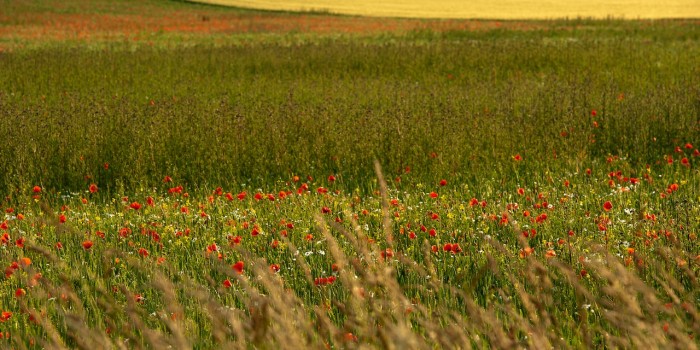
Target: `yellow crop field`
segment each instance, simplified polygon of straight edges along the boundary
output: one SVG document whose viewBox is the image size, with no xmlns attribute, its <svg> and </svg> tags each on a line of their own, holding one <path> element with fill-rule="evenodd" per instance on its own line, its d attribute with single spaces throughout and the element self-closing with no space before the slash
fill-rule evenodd
<svg viewBox="0 0 700 350">
<path fill-rule="evenodd" d="M 617 18 L 633 19 L 640 18 L 700 18 L 700 0 L 578 0 L 574 1 L 556 0 L 457 0 L 400 0 L 386 1 L 364 0 L 349 1 L 341 0 L 294 0 L 286 1 L 264 0 L 203 0 L 197 2 L 271 10 L 307 11 L 311 10 L 342 14 L 373 16 L 443 18 L 535 19 L 546 19 L 570 17 L 587 17 L 602 18 L 611 16 Z"/>
</svg>

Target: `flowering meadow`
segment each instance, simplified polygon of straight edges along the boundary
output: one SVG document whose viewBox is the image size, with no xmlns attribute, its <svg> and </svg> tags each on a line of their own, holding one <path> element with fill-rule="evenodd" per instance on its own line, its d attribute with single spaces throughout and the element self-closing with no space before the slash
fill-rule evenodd
<svg viewBox="0 0 700 350">
<path fill-rule="evenodd" d="M 30 3 L 9 2 L 0 29 L 0 175 L 2 217 L 0 223 L 0 348 L 378 348 L 401 349 L 462 348 L 698 348 L 700 333 L 700 167 L 700 32 L 697 20 L 652 21 L 574 20 L 509 22 L 370 19 L 326 15 L 259 12 L 165 1 L 41 1 Z M 149 10 L 139 18 L 129 5 Z"/>
</svg>

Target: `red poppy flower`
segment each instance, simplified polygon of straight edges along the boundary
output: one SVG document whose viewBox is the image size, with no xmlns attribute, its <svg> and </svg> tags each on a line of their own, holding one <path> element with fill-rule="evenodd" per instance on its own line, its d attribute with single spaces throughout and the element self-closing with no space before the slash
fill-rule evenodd
<svg viewBox="0 0 700 350">
<path fill-rule="evenodd" d="M 429 234 L 431 237 L 435 237 L 436 235 L 436 231 L 435 229 L 431 229 L 429 232 Z"/>
<path fill-rule="evenodd" d="M 119 230 L 119 236 L 123 238 L 124 238 L 128 237 L 131 233 L 132 232 L 131 229 L 127 228 L 128 227 L 124 227 Z"/>
<path fill-rule="evenodd" d="M 449 243 L 445 243 L 443 247 L 443 251 L 448 252 L 452 250 L 452 244 Z"/>
<path fill-rule="evenodd" d="M 222 282 L 224 283 L 222 283 L 225 288 L 229 288 L 232 287 L 232 282 L 228 279 L 227 279 Z"/>
<path fill-rule="evenodd" d="M 85 240 L 87 241 L 82 242 L 82 246 L 85 250 L 89 250 L 93 245 L 93 242 L 89 240 Z"/>
<path fill-rule="evenodd" d="M 136 210 L 142 209 L 141 208 L 141 204 L 137 202 L 133 202 L 130 204 L 130 208 Z"/>
<path fill-rule="evenodd" d="M 530 255 L 535 252 L 534 248 L 528 247 L 527 247 L 520 250 L 519 255 L 522 258 L 524 258 Z"/>
<path fill-rule="evenodd" d="M 522 160 L 522 159 L 521 155 L 517 154 L 514 157 L 513 155 L 513 160 L 518 161 L 518 162 Z"/>
<path fill-rule="evenodd" d="M 3 311 L 1 315 L 0 316 L 0 322 L 4 322 L 8 320 L 12 317 L 13 313 L 8 311 Z"/>
<path fill-rule="evenodd" d="M 432 192 L 428 195 L 432 198 L 437 198 L 438 196 L 439 195 L 435 192 Z"/>
<path fill-rule="evenodd" d="M 40 193 L 42 189 L 40 186 L 34 186 L 33 188 L 33 192 L 36 193 Z"/>
<path fill-rule="evenodd" d="M 679 185 L 675 183 L 672 184 L 667 187 L 667 192 L 670 193 L 677 191 L 679 189 Z"/>
<path fill-rule="evenodd" d="M 546 213 L 543 213 L 539 215 L 535 219 L 537 223 L 541 223 L 547 220 L 548 217 Z"/>
<path fill-rule="evenodd" d="M 473 207 L 479 204 L 479 202 L 476 198 L 472 198 L 469 203 L 470 206 Z"/>
<path fill-rule="evenodd" d="M 278 264 L 271 264 L 270 267 L 271 272 L 276 273 L 277 271 L 278 273 L 280 269 L 280 265 Z"/>
<path fill-rule="evenodd" d="M 89 192 L 94 194 L 94 193 L 98 192 L 98 188 L 96 184 L 95 185 L 94 183 L 89 186 Z"/>
<path fill-rule="evenodd" d="M 681 159 L 681 164 L 685 166 L 689 166 L 689 162 L 688 158 L 685 157 Z"/>
<path fill-rule="evenodd" d="M 244 269 L 244 263 L 243 261 L 239 261 L 232 265 L 232 269 L 236 271 L 237 273 L 242 274 Z"/>
<path fill-rule="evenodd" d="M 445 186 L 447 185 L 447 181 L 446 179 L 442 179 L 439 183 L 440 186 Z"/>
<path fill-rule="evenodd" d="M 149 256 L 149 252 L 145 248 L 141 248 L 138 250 L 138 254 L 145 258 Z"/>
<path fill-rule="evenodd" d="M 610 211 L 612 208 L 613 207 L 611 202 L 610 201 L 606 201 L 603 206 L 603 209 L 606 211 Z"/>
<path fill-rule="evenodd" d="M 326 214 L 331 213 L 331 209 L 328 207 L 324 207 L 326 206 L 322 207 L 322 210 L 321 210 L 323 214 Z"/>
<path fill-rule="evenodd" d="M 329 191 L 327 189 L 323 187 L 319 187 L 318 189 L 317 187 L 317 192 L 320 194 L 325 194 Z"/>
<path fill-rule="evenodd" d="M 392 249 L 390 248 L 386 248 L 385 250 L 381 251 L 380 256 L 384 259 L 390 258 L 394 256 L 394 253 Z"/>
<path fill-rule="evenodd" d="M 328 180 L 328 182 L 332 182 L 331 183 L 335 181 L 336 181 L 336 177 L 333 175 L 329 175 Z"/>
<path fill-rule="evenodd" d="M 409 234 L 409 238 L 412 239 L 414 239 L 418 236 L 414 233 L 416 232 L 410 232 Z"/>
<path fill-rule="evenodd" d="M 15 292 L 15 296 L 16 298 L 20 298 L 26 295 L 26 290 L 22 288 L 17 288 Z"/>
<path fill-rule="evenodd" d="M 64 214 L 60 214 L 62 215 L 59 215 L 59 223 L 63 223 L 62 224 L 66 222 L 66 220 L 67 220 L 65 215 Z"/>
<path fill-rule="evenodd" d="M 263 199 L 263 194 L 259 192 L 255 194 L 254 199 L 258 201 L 262 199 Z"/>
<path fill-rule="evenodd" d="M 462 252 L 462 250 L 461 246 L 457 243 L 453 244 L 452 243 L 451 252 L 456 254 L 457 253 Z"/>
<path fill-rule="evenodd" d="M 237 245 L 241 243 L 242 239 L 242 237 L 240 236 L 231 236 L 233 237 L 229 237 L 229 241 L 231 245 Z"/>
<path fill-rule="evenodd" d="M 594 109 L 592 109 L 590 113 L 592 117 L 593 115 L 594 117 L 597 116 L 597 111 Z"/>
</svg>

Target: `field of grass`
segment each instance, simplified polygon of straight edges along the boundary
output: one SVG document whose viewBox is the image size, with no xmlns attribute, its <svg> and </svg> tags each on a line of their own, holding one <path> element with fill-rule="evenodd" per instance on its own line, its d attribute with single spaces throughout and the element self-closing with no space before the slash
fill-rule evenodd
<svg viewBox="0 0 700 350">
<path fill-rule="evenodd" d="M 324 348 L 697 348 L 700 334 L 700 247 L 697 236 L 700 225 L 700 52 L 698 20 L 521 22 L 382 20 L 323 15 L 249 11 L 165 1 L 121 2 L 44 0 L 31 3 L 4 1 L 0 37 L 0 178 L 4 217 L 0 222 L 0 262 L 6 274 L 0 278 L 0 348 Z M 85 32 L 81 37 L 63 36 L 73 23 Z"/>
<path fill-rule="evenodd" d="M 332 13 L 369 16 L 435 18 L 547 19 L 575 18 L 579 17 L 594 18 L 606 18 L 610 17 L 630 19 L 679 18 L 700 18 L 700 4 L 692 0 L 669 0 L 661 2 L 653 0 L 589 0 L 567 1 L 527 0 L 473 0 L 469 1 L 453 0 L 439 0 L 435 1 L 419 0 L 383 1 L 359 0 L 350 2 L 339 0 L 196 0 L 196 2 L 261 9 L 295 11 L 321 10 Z"/>
</svg>

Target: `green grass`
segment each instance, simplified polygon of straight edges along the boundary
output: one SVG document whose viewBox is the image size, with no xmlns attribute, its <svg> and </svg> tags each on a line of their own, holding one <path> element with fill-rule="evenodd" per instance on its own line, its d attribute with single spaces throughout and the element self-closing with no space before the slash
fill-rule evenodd
<svg viewBox="0 0 700 350">
<path fill-rule="evenodd" d="M 0 54 L 0 186 L 6 215 L 1 260 L 12 274 L 1 281 L 0 311 L 13 312 L 0 326 L 12 346 L 103 347 L 110 343 L 139 347 L 286 347 L 297 343 L 313 347 L 470 347 L 697 347 L 700 188 L 697 149 L 700 144 L 700 85 L 698 27 L 691 21 L 630 22 L 577 20 L 546 23 L 546 29 L 530 31 L 497 30 L 473 32 L 427 30 L 369 35 L 286 33 L 212 35 L 156 34 L 154 42 L 28 42 Z M 314 279 L 331 276 L 338 280 L 327 286 L 314 286 Z M 448 244 L 459 243 L 461 251 L 453 254 L 442 250 Z M 381 164 L 386 183 L 375 169 L 374 160 Z M 243 260 L 243 275 L 230 267 Z M 270 264 L 279 264 L 280 272 L 269 273 Z"/>
<path fill-rule="evenodd" d="M 507 32 L 468 35 L 419 33 L 392 38 L 319 40 L 289 45 L 270 43 L 217 48 L 206 45 L 168 50 L 140 46 L 133 51 L 117 50 L 52 49 L 4 54 L 0 59 L 6 73 L 0 78 L 2 114 L 0 130 L 13 138 L 2 145 L 0 188 L 6 191 L 39 183 L 48 188 L 76 190 L 93 181 L 104 187 L 154 185 L 165 175 L 175 175 L 189 185 L 247 183 L 259 186 L 295 174 L 341 173 L 353 189 L 373 178 L 371 161 L 378 158 L 391 175 L 407 166 L 430 179 L 454 174 L 460 181 L 485 171 L 488 176 L 512 177 L 509 167 L 494 166 L 521 152 L 530 162 L 529 172 L 539 172 L 541 167 L 601 160 L 612 154 L 629 158 L 634 166 L 654 162 L 679 143 L 698 139 L 698 45 L 687 36 L 653 39 L 652 35 L 665 27 L 660 25 L 633 36 L 574 35 L 572 40 L 559 34 Z M 107 173 L 101 168 L 105 161 L 113 165 Z M 428 155 L 438 153 L 439 161 L 433 163 Z M 600 113 L 594 119 L 589 112 L 594 109 Z M 550 162 L 555 151 L 559 160 Z"/>
</svg>

